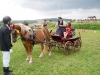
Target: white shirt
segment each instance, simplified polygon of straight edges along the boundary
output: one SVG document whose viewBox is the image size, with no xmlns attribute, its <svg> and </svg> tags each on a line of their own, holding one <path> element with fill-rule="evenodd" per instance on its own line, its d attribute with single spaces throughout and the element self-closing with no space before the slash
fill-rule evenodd
<svg viewBox="0 0 100 75">
<path fill-rule="evenodd" d="M 10 31 L 10 27 L 6 24 L 6 25 L 9 29 Z"/>
</svg>

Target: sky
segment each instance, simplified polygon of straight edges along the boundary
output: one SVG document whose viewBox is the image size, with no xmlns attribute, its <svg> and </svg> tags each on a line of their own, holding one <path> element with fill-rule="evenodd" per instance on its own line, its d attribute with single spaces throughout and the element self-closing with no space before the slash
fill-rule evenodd
<svg viewBox="0 0 100 75">
<path fill-rule="evenodd" d="M 87 19 L 88 16 L 95 16 L 100 19 L 100 0 L 0 0 L 0 19 L 1 21 L 3 17 L 7 15 L 11 17 L 13 21 L 14 20 L 33 20 L 37 19 L 50 18 L 56 18 L 60 16 L 63 18 L 70 19 Z"/>
</svg>

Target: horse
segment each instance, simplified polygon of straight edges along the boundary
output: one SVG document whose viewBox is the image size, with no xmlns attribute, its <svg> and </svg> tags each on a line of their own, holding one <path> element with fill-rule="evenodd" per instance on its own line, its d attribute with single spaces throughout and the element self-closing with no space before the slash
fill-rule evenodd
<svg viewBox="0 0 100 75">
<path fill-rule="evenodd" d="M 33 45 L 39 44 L 40 43 L 41 44 L 41 48 L 42 50 L 40 54 L 39 58 L 43 57 L 44 54 L 48 52 L 49 57 L 51 54 L 50 45 L 49 44 L 51 36 L 50 33 L 46 27 L 45 27 L 38 29 L 34 29 L 28 26 L 26 26 L 23 24 L 14 24 L 13 27 L 14 28 L 11 33 L 12 38 L 12 42 L 16 43 L 15 42 L 17 41 L 18 37 L 19 34 L 21 39 L 21 40 L 26 50 L 27 54 L 26 62 L 27 60 L 31 65 L 32 61 L 32 53 Z"/>
</svg>

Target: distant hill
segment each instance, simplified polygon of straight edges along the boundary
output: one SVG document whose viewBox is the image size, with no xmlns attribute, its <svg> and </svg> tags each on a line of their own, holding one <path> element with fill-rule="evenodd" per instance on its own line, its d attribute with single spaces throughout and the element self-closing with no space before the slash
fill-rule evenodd
<svg viewBox="0 0 100 75">
<path fill-rule="evenodd" d="M 38 22 L 36 21 L 38 20 L 13 20 L 13 23 L 23 23 L 25 21 L 29 23 L 29 24 L 34 23 Z"/>
<path fill-rule="evenodd" d="M 29 24 L 36 23 L 37 23 L 38 20 L 42 20 L 46 19 L 47 21 L 51 21 L 50 20 L 54 22 L 57 22 L 57 18 L 45 18 L 43 19 L 30 20 L 13 20 L 13 23 L 23 23 L 25 21 L 29 23 Z M 63 20 L 68 21 L 72 20 L 71 19 L 67 19 L 63 18 Z"/>
<path fill-rule="evenodd" d="M 57 18 L 45 18 L 45 20 L 49 21 L 51 20 L 52 21 L 57 22 Z M 73 20 L 71 19 L 67 19 L 63 18 L 63 20 L 68 21 Z M 40 20 L 44 20 L 44 19 L 37 19 Z"/>
</svg>

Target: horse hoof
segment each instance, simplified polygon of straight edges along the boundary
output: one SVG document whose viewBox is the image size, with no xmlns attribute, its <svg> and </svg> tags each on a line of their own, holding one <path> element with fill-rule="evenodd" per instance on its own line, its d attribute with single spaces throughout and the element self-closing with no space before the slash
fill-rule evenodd
<svg viewBox="0 0 100 75">
<path fill-rule="evenodd" d="M 51 54 L 48 54 L 48 56 L 51 56 Z"/>
<path fill-rule="evenodd" d="M 39 58 L 42 58 L 44 56 L 39 56 Z"/>
<path fill-rule="evenodd" d="M 29 61 L 29 64 L 32 64 L 32 61 Z"/>
<path fill-rule="evenodd" d="M 28 59 L 26 59 L 26 62 L 30 60 Z"/>
<path fill-rule="evenodd" d="M 27 61 L 31 60 L 27 57 L 26 60 Z"/>
</svg>

